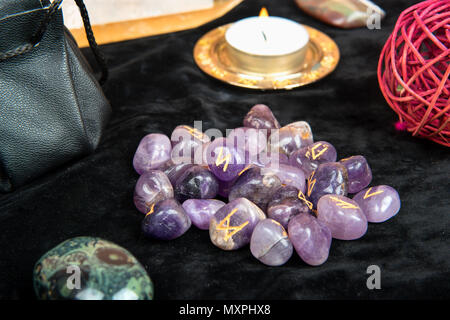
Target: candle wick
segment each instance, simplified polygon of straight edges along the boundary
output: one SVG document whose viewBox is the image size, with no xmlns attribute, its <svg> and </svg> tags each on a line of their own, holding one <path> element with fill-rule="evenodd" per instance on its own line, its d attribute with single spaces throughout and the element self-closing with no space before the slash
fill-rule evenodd
<svg viewBox="0 0 450 320">
<path fill-rule="evenodd" d="M 267 37 L 264 31 L 262 31 L 263 39 L 264 37 L 265 42 L 267 42 Z"/>
</svg>

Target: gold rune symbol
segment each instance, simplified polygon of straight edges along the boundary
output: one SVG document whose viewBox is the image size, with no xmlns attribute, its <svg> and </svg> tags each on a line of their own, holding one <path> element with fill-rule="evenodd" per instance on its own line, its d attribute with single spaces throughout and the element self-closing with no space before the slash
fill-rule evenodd
<svg viewBox="0 0 450 320">
<path fill-rule="evenodd" d="M 313 160 L 315 160 L 320 156 L 327 150 L 328 150 L 328 146 L 325 145 L 316 155 L 316 149 L 321 146 L 323 146 L 323 144 L 322 143 L 318 143 L 311 149 L 312 155 Z"/>
<path fill-rule="evenodd" d="M 194 138 L 201 140 L 203 140 L 204 134 L 198 130 L 198 129 L 187 126 L 183 126 L 183 128 L 187 130 Z"/>
<path fill-rule="evenodd" d="M 252 165 L 250 165 L 246 166 L 241 172 L 239 172 L 238 176 L 240 176 L 246 171 L 251 168 Z"/>
<path fill-rule="evenodd" d="M 225 164 L 223 168 L 223 172 L 226 172 L 230 161 L 231 155 L 232 154 L 227 154 L 224 158 L 223 153 L 223 147 L 221 147 L 219 153 L 218 157 L 217 158 L 215 163 L 217 167 L 218 166 L 225 162 Z"/>
<path fill-rule="evenodd" d="M 344 209 L 358 209 L 359 207 L 354 205 L 350 203 L 333 196 L 331 196 L 330 199 L 331 199 L 340 207 Z"/>
<path fill-rule="evenodd" d="M 313 171 L 313 172 L 309 178 L 308 179 L 308 190 L 307 192 L 308 198 L 311 194 L 313 189 L 316 182 L 316 179 L 312 180 L 313 177 L 315 173 L 315 171 Z"/>
<path fill-rule="evenodd" d="M 372 188 L 371 186 L 366 192 L 363 198 L 364 199 L 365 199 L 369 198 L 378 194 L 380 194 L 384 192 L 383 190 L 380 190 L 376 192 L 371 193 L 369 192 L 373 189 Z"/>
<path fill-rule="evenodd" d="M 313 206 L 312 202 L 311 202 L 307 200 L 305 195 L 304 194 L 301 190 L 299 190 L 298 197 L 301 200 L 312 210 Z"/>
<path fill-rule="evenodd" d="M 153 203 L 150 209 L 150 211 L 145 215 L 147 216 L 153 213 L 154 211 L 155 203 Z"/>
<path fill-rule="evenodd" d="M 225 242 L 235 234 L 244 228 L 249 222 L 250 221 L 247 221 L 242 224 L 238 226 L 230 226 L 230 220 L 232 216 L 236 213 L 238 209 L 234 208 L 224 219 L 220 221 L 220 223 L 216 226 L 216 230 L 221 230 L 226 231 L 226 235 L 224 237 Z"/>
</svg>

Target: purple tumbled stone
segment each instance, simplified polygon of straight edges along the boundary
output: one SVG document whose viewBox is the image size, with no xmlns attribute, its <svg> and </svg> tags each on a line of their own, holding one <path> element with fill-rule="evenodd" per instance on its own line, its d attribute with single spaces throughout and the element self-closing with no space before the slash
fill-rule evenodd
<svg viewBox="0 0 450 320">
<path fill-rule="evenodd" d="M 255 226 L 261 220 L 265 219 L 266 217 L 263 211 L 256 205 L 247 199 L 243 198 L 239 198 L 230 202 L 218 210 L 211 219 L 209 231 L 212 243 L 223 250 L 236 250 L 248 244 Z"/>
<path fill-rule="evenodd" d="M 174 198 L 174 193 L 173 188 L 168 178 L 162 171 L 156 170 L 152 170 L 147 172 L 140 176 L 136 184 L 134 192 L 134 202 L 137 209 L 143 213 L 148 213 L 151 209 L 154 204 L 160 201 L 170 198 Z"/>
<path fill-rule="evenodd" d="M 268 135 L 270 135 L 270 129 L 276 129 L 280 128 L 280 124 L 275 117 L 269 107 L 263 104 L 258 104 L 253 106 L 247 114 L 244 119 L 243 124 L 244 127 L 249 127 L 259 129 L 268 129 Z"/>
<path fill-rule="evenodd" d="M 228 133 L 227 140 L 234 146 L 241 149 L 246 151 L 252 159 L 256 159 L 258 154 L 265 150 L 267 146 L 267 133 L 265 130 L 246 127 L 240 127 L 232 130 Z"/>
<path fill-rule="evenodd" d="M 270 149 L 274 152 L 278 152 L 283 153 L 289 156 L 295 151 L 301 148 L 309 146 L 313 143 L 313 137 L 311 129 L 308 123 L 304 121 L 299 121 L 287 125 L 278 130 L 279 131 L 272 130 L 269 143 L 270 143 Z"/>
<path fill-rule="evenodd" d="M 288 156 L 282 153 L 266 151 L 266 150 L 260 153 L 255 157 L 250 158 L 248 162 L 257 166 L 262 167 L 266 167 L 271 165 L 272 164 L 276 165 L 276 164 L 280 165 L 281 164 L 290 165 Z"/>
<path fill-rule="evenodd" d="M 272 196 L 270 200 L 269 205 L 270 206 L 276 205 L 280 203 L 284 200 L 288 198 L 290 198 L 297 199 L 299 192 L 299 191 L 296 187 L 289 185 L 282 185 Z"/>
<path fill-rule="evenodd" d="M 219 187 L 218 181 L 216 177 L 207 169 L 203 167 L 199 166 L 193 166 L 185 171 L 177 180 L 174 187 L 175 198 L 179 201 L 182 202 L 188 199 L 212 199 L 217 195 Z"/>
<path fill-rule="evenodd" d="M 194 166 L 193 164 L 186 163 L 174 164 L 172 160 L 168 160 L 165 164 L 161 166 L 159 170 L 163 171 L 166 174 L 170 181 L 172 185 L 176 185 L 175 184 L 178 179 L 185 171 Z"/>
<path fill-rule="evenodd" d="M 254 203 L 264 211 L 266 211 L 268 202 L 269 202 L 272 196 L 281 186 L 281 181 L 273 172 L 267 171 L 263 168 L 257 167 L 252 167 L 242 173 L 231 188 L 229 195 L 229 201 L 232 201 L 238 198 L 246 198 Z"/>
<path fill-rule="evenodd" d="M 212 199 L 187 199 L 182 205 L 189 217 L 193 224 L 198 228 L 203 230 L 207 230 L 209 229 L 211 217 L 222 207 L 226 204 L 220 200 Z"/>
<path fill-rule="evenodd" d="M 394 188 L 386 185 L 380 185 L 363 190 L 354 196 L 352 199 L 358 203 L 369 222 L 377 223 L 386 221 L 394 216 L 399 212 L 401 205 L 399 194 Z"/>
<path fill-rule="evenodd" d="M 157 203 L 145 217 L 142 223 L 142 229 L 145 235 L 152 238 L 163 240 L 171 240 L 179 237 L 185 233 L 191 226 L 191 222 L 183 207 L 174 199 L 167 199 Z"/>
<path fill-rule="evenodd" d="M 156 133 L 145 135 L 140 142 L 137 149 L 133 159 L 133 165 L 135 169 L 138 174 L 142 174 L 148 171 L 152 170 L 157 169 L 167 161 L 169 160 L 172 148 L 169 138 L 165 135 Z"/>
<path fill-rule="evenodd" d="M 297 215 L 290 220 L 288 227 L 288 231 L 289 237 L 297 253 L 304 262 L 310 265 L 315 266 L 321 265 L 328 259 L 332 238 L 330 230 L 327 226 L 310 214 L 302 213 Z"/>
<path fill-rule="evenodd" d="M 316 207 L 318 202 L 321 197 L 327 194 L 347 195 L 348 191 L 347 172 L 344 166 L 337 162 L 323 163 L 314 171 L 308 179 L 307 194 L 308 199 L 313 203 L 314 207 Z"/>
<path fill-rule="evenodd" d="M 323 222 L 330 230 L 333 238 L 344 240 L 354 240 L 360 238 L 366 233 L 368 225 L 366 217 L 356 201 L 353 200 L 344 196 L 327 194 L 320 198 L 317 207 L 317 216 L 318 220 Z"/>
<path fill-rule="evenodd" d="M 320 164 L 331 162 L 336 162 L 337 156 L 336 149 L 330 143 L 323 141 L 319 141 L 308 146 L 300 149 L 296 151 L 291 154 L 289 160 L 291 165 L 300 168 L 305 172 L 306 176 L 309 176 L 313 171 L 317 169 Z"/>
<path fill-rule="evenodd" d="M 358 155 L 343 159 L 338 162 L 342 164 L 346 167 L 348 174 L 348 193 L 356 193 L 360 191 L 369 185 L 372 179 L 372 172 L 368 164 L 366 158 L 360 155 Z"/>
<path fill-rule="evenodd" d="M 306 179 L 303 170 L 293 166 L 282 164 L 276 165 L 272 163 L 265 167 L 264 169 L 277 175 L 281 181 L 283 185 L 290 185 L 295 187 L 303 192 L 305 192 L 306 183 Z"/>
<path fill-rule="evenodd" d="M 257 224 L 252 233 L 250 244 L 250 249 L 253 256 L 263 263 L 269 266 L 279 266 L 285 264 L 290 258 L 293 252 L 293 248 L 291 242 L 288 237 L 288 235 L 284 227 L 277 222 L 271 219 L 264 219 Z"/>
<path fill-rule="evenodd" d="M 246 167 L 245 153 L 242 149 L 234 147 L 226 138 L 217 138 L 207 147 L 207 162 L 211 171 L 219 180 L 226 181 L 230 181 L 237 177 L 242 170 Z"/>
<path fill-rule="evenodd" d="M 291 218 L 301 213 L 310 213 L 310 209 L 304 202 L 297 198 L 284 198 L 281 202 L 272 205 L 268 207 L 267 212 L 267 216 L 272 219 L 278 221 L 286 229 Z"/>
<path fill-rule="evenodd" d="M 174 163 L 189 163 L 193 164 L 195 159 L 195 152 L 198 147 L 210 141 L 210 138 L 199 130 L 195 128 L 185 125 L 180 125 L 175 128 L 171 135 L 172 149 L 171 158 Z"/>
</svg>

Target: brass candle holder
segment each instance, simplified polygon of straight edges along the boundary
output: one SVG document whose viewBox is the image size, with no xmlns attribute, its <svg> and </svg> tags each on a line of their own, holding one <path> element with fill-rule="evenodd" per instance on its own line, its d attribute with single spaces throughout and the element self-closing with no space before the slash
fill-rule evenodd
<svg viewBox="0 0 450 320">
<path fill-rule="evenodd" d="M 199 39 L 194 48 L 194 58 L 199 68 L 212 77 L 236 86 L 265 90 L 290 89 L 308 84 L 316 81 L 331 73 L 337 66 L 340 56 L 339 50 L 335 42 L 325 34 L 314 28 L 304 25 L 309 35 L 309 44 L 297 51 L 285 55 L 263 56 L 255 55 L 240 51 L 228 44 L 225 38 L 225 34 L 231 23 L 217 28 L 209 32 Z"/>
</svg>

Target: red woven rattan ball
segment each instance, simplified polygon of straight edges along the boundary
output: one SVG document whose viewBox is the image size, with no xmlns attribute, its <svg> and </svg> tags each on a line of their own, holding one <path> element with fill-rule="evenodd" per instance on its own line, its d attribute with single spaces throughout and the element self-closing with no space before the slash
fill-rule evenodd
<svg viewBox="0 0 450 320">
<path fill-rule="evenodd" d="M 413 136 L 424 137 L 448 147 L 450 146 L 450 125 L 449 121 L 450 109 L 450 84 L 449 80 L 450 68 L 450 0 L 429 0 L 417 4 L 407 9 L 400 15 L 393 32 L 386 43 L 381 54 L 378 67 L 378 78 L 380 87 L 387 102 L 398 115 L 400 121 L 396 125 L 397 129 L 410 131 Z"/>
</svg>

